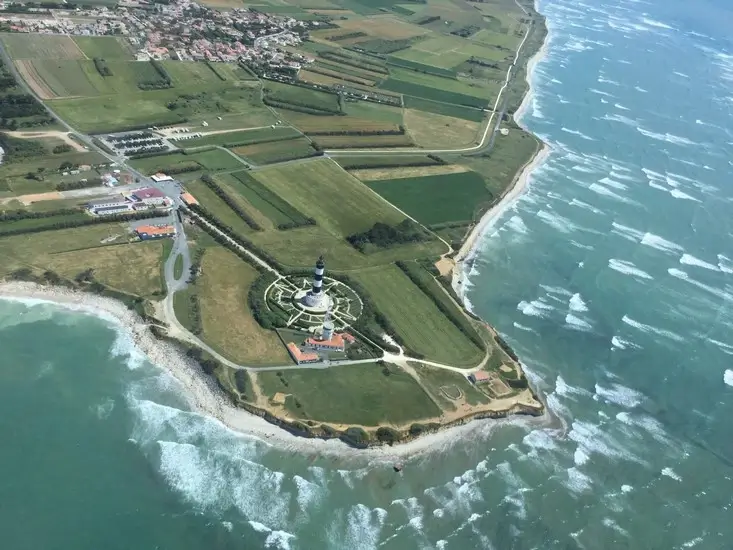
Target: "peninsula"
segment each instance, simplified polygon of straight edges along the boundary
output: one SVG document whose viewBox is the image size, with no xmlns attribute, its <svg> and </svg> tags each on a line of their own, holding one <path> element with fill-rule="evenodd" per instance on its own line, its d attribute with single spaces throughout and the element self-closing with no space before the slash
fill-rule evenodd
<svg viewBox="0 0 733 550">
<path fill-rule="evenodd" d="M 167 347 L 176 346 L 205 372 L 232 404 L 304 437 L 339 438 L 356 447 L 398 443 L 475 419 L 544 412 L 512 350 L 490 326 L 462 305 L 464 262 L 489 221 L 522 190 L 530 167 L 542 158 L 543 144 L 514 120 L 528 90 L 527 70 L 547 35 L 544 21 L 528 0 L 416 0 L 397 3 L 386 0 L 280 0 L 249 5 L 235 0 L 129 1 L 113 4 L 6 4 L 0 15 L 0 278 L 41 284 L 68 296 L 95 295 L 124 302 Z M 30 288 L 11 282 L 3 288 Z"/>
</svg>

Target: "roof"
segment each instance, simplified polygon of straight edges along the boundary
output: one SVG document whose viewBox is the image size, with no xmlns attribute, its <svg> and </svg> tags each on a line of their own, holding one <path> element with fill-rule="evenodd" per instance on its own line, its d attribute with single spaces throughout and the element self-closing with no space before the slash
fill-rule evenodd
<svg viewBox="0 0 733 550">
<path fill-rule="evenodd" d="M 161 172 L 160 172 L 151 176 L 151 180 L 152 179 L 157 182 L 164 181 L 172 181 L 173 179 L 172 177 L 165 174 Z"/>
<path fill-rule="evenodd" d="M 138 234 L 157 235 L 165 235 L 175 233 L 175 228 L 171 225 L 161 225 L 159 226 L 147 225 L 145 226 L 138 226 L 135 230 Z"/>
<path fill-rule="evenodd" d="M 316 353 L 304 352 L 300 350 L 298 346 L 295 343 L 291 342 L 287 344 L 287 348 L 294 360 L 299 363 L 304 362 L 312 361 L 316 361 L 321 358 Z"/>
<path fill-rule="evenodd" d="M 343 348 L 345 345 L 344 337 L 340 334 L 334 333 L 330 340 L 318 340 L 310 337 L 305 340 L 306 345 L 314 346 L 318 346 Z"/>
<path fill-rule="evenodd" d="M 143 188 L 134 191 L 133 194 L 136 197 L 140 199 L 157 198 L 161 198 L 165 197 L 165 194 L 157 188 Z"/>
<path fill-rule="evenodd" d="M 487 372 L 483 371 L 478 371 L 472 374 L 472 375 L 476 381 L 486 381 L 490 380 L 491 377 Z"/>
<path fill-rule="evenodd" d="M 104 199 L 92 200 L 87 203 L 88 208 L 94 208 L 100 206 L 123 205 L 128 205 L 127 201 L 121 197 L 109 197 L 111 198 Z"/>
<path fill-rule="evenodd" d="M 188 205 L 198 204 L 198 202 L 193 195 L 192 195 L 188 192 L 183 192 L 181 195 L 181 200 Z"/>
</svg>

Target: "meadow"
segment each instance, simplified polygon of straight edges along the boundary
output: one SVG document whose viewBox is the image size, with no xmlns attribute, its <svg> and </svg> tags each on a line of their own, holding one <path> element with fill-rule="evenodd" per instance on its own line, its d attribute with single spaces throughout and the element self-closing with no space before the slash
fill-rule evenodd
<svg viewBox="0 0 733 550">
<path fill-rule="evenodd" d="M 324 159 L 301 164 L 263 169 L 251 174 L 259 181 L 278 195 L 286 197 L 292 205 L 307 216 L 314 217 L 319 225 L 334 235 L 343 237 L 366 230 L 379 221 L 389 224 L 397 224 L 403 220 L 404 216 L 369 190 L 366 186 L 344 171 L 333 161 Z"/>
<path fill-rule="evenodd" d="M 108 61 L 115 60 L 119 60 L 128 61 L 133 59 L 134 50 L 129 42 L 124 38 L 108 36 L 75 36 L 73 40 L 86 57 L 91 59 L 96 57 L 104 59 Z"/>
<path fill-rule="evenodd" d="M 289 139 L 298 137 L 302 134 L 297 130 L 287 126 L 276 126 L 275 128 L 269 127 L 218 133 L 179 142 L 179 145 L 186 148 L 194 148 L 204 146 L 218 146 L 231 147 L 273 141 Z"/>
<path fill-rule="evenodd" d="M 363 269 L 353 276 L 369 293 L 378 310 L 385 316 L 408 347 L 430 360 L 457 366 L 469 367 L 478 364 L 483 356 L 483 352 L 449 320 L 425 294 L 396 266 L 386 266 L 376 269 Z"/>
<path fill-rule="evenodd" d="M 478 143 L 478 136 L 481 125 L 473 121 L 439 114 L 431 113 L 416 109 L 404 109 L 404 116 L 405 125 L 409 130 L 410 135 L 418 145 L 427 148 L 440 148 L 450 144 L 449 148 L 467 147 Z"/>
<path fill-rule="evenodd" d="M 235 170 L 244 168 L 244 164 L 226 150 L 216 149 L 194 152 L 178 152 L 131 160 L 130 164 L 135 168 L 148 175 L 160 172 L 185 175 L 202 171 L 212 171 Z"/>
<path fill-rule="evenodd" d="M 21 59 L 82 59 L 86 56 L 70 36 L 58 35 L 16 33 L 1 33 L 0 37 L 9 56 L 14 60 Z"/>
<path fill-rule="evenodd" d="M 473 220 L 476 212 L 482 207 L 486 207 L 494 198 L 487 188 L 484 180 L 477 172 L 469 171 L 467 172 L 388 180 L 370 181 L 365 184 L 392 203 L 425 225 L 441 224 L 441 223 Z"/>
<path fill-rule="evenodd" d="M 470 107 L 441 102 L 413 96 L 407 95 L 403 99 L 405 107 L 409 109 L 422 111 L 471 121 L 480 122 L 486 116 L 482 108 Z"/>
<path fill-rule="evenodd" d="M 425 389 L 444 407 L 449 410 L 457 410 L 456 401 L 449 397 L 462 395 L 467 403 L 474 406 L 490 403 L 490 398 L 476 387 L 462 374 L 413 362 L 411 365 L 417 373 Z"/>
<path fill-rule="evenodd" d="M 289 105 L 295 106 L 299 106 L 319 111 L 336 113 L 340 112 L 338 97 L 336 94 L 319 91 L 299 86 L 291 85 L 278 82 L 268 81 L 263 84 L 264 95 L 265 99 L 281 104 L 286 107 Z"/>
<path fill-rule="evenodd" d="M 289 414 L 295 418 L 340 424 L 351 424 L 369 426 L 390 425 L 400 425 L 440 415 L 441 411 L 413 378 L 399 367 L 389 364 L 366 363 L 358 365 L 333 367 L 327 370 L 311 370 L 305 369 L 281 371 L 281 376 L 271 371 L 258 373 L 257 378 L 263 393 L 270 398 L 277 392 L 288 395 L 284 405 Z"/>
<path fill-rule="evenodd" d="M 288 364 L 292 362 L 276 333 L 262 329 L 252 316 L 247 301 L 247 295 L 250 287 L 259 274 L 254 268 L 223 247 L 208 247 L 203 256 L 201 275 L 195 284 L 200 306 L 204 341 L 228 358 L 240 364 L 251 365 Z"/>
</svg>

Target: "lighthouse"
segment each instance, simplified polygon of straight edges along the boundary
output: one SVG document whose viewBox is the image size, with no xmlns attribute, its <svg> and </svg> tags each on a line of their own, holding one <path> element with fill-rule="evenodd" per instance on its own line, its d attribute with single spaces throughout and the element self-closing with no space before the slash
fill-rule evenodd
<svg viewBox="0 0 733 550">
<path fill-rule="evenodd" d="M 317 308 L 322 307 L 327 299 L 324 292 L 322 291 L 323 277 L 325 269 L 325 263 L 322 255 L 317 259 L 312 286 L 311 290 L 306 295 L 304 299 L 305 301 L 305 305 L 311 308 Z"/>
</svg>

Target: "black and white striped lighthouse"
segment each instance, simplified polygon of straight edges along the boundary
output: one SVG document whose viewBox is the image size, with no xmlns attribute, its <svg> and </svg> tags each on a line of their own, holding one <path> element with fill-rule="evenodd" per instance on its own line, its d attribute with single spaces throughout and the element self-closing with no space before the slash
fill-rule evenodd
<svg viewBox="0 0 733 550">
<path fill-rule="evenodd" d="M 316 263 L 312 287 L 305 298 L 306 305 L 310 307 L 318 307 L 322 305 L 325 298 L 322 289 L 324 270 L 325 272 L 325 264 L 323 256 L 320 256 Z"/>
</svg>

